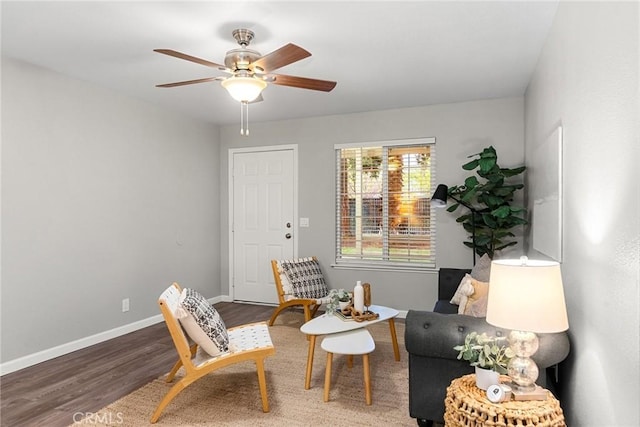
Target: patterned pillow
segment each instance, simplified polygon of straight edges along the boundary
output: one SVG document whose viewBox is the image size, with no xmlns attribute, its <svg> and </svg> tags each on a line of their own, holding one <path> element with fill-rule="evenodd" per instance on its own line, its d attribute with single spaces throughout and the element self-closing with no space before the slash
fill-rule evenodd
<svg viewBox="0 0 640 427">
<path fill-rule="evenodd" d="M 281 268 L 289 280 L 293 288 L 294 295 L 298 298 L 312 298 L 314 299 L 326 297 L 329 292 L 319 265 L 316 259 L 312 258 L 302 258 L 293 260 L 284 260 L 280 261 Z"/>
<path fill-rule="evenodd" d="M 198 292 L 191 289 L 183 288 L 180 298 L 180 306 L 176 311 L 176 315 L 179 319 L 181 324 L 189 336 L 207 353 L 212 356 L 216 356 L 229 350 L 229 339 L 227 329 L 224 322 L 215 308 Z"/>
</svg>

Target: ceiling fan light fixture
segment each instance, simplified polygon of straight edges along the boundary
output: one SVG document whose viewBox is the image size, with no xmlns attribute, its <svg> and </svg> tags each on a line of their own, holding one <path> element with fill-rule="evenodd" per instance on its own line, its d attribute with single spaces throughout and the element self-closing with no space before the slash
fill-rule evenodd
<svg viewBox="0 0 640 427">
<path fill-rule="evenodd" d="M 266 55 L 262 55 L 258 52 L 248 47 L 255 34 L 249 29 L 235 29 L 232 34 L 241 47 L 227 51 L 224 61 L 225 66 L 213 62 L 170 49 L 154 49 L 156 52 L 220 70 L 230 74 L 229 78 L 214 77 L 157 85 L 157 87 L 172 87 L 221 80 L 221 86 L 227 90 L 231 97 L 240 102 L 241 118 L 241 135 L 248 136 L 248 103 L 262 100 L 261 93 L 269 83 L 285 86 L 329 92 L 336 86 L 336 82 L 300 77 L 276 74 L 272 74 L 275 70 L 311 56 L 310 52 L 292 43 L 285 45 Z"/>
<path fill-rule="evenodd" d="M 237 76 L 224 79 L 221 84 L 229 93 L 234 99 L 240 102 L 250 102 L 256 99 L 267 86 L 267 82 L 263 80 L 252 77 L 242 77 Z"/>
</svg>

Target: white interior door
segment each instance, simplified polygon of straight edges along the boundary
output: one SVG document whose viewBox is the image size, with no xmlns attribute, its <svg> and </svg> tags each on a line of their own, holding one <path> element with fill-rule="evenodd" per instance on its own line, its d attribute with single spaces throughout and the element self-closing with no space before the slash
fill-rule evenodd
<svg viewBox="0 0 640 427">
<path fill-rule="evenodd" d="M 232 236 L 231 283 L 234 300 L 277 304 L 278 300 L 270 263 L 270 259 L 285 259 L 294 257 L 295 235 L 297 231 L 295 213 L 295 149 L 291 148 L 277 148 L 267 151 L 245 151 L 232 153 L 232 199 L 231 228 Z"/>
</svg>

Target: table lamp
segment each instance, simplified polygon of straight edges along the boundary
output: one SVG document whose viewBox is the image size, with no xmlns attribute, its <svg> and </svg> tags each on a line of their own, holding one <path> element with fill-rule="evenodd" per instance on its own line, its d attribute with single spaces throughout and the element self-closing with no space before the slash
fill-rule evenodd
<svg viewBox="0 0 640 427">
<path fill-rule="evenodd" d="M 536 333 L 553 333 L 568 330 L 568 321 L 565 303 L 561 273 L 559 263 L 551 261 L 530 260 L 523 256 L 519 260 L 497 260 L 492 262 L 491 268 L 486 321 L 495 326 L 512 330 L 509 336 L 509 342 L 516 355 L 509 363 L 507 368 L 508 374 L 512 381 L 511 387 L 515 398 L 521 400 L 544 400 L 547 396 L 543 389 L 535 384 L 539 373 L 537 365 L 530 357 L 537 351 L 539 343 Z"/>
</svg>

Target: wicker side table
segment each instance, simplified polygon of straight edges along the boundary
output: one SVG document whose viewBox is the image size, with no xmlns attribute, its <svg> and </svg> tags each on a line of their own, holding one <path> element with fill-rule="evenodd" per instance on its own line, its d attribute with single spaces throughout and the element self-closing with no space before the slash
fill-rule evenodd
<svg viewBox="0 0 640 427">
<path fill-rule="evenodd" d="M 518 401 L 512 400 L 499 403 L 493 403 L 487 399 L 485 391 L 475 387 L 475 374 L 470 374 L 454 380 L 447 389 L 445 401 L 445 410 L 444 419 L 446 427 L 478 427 L 482 426 L 511 427 L 531 426 L 550 427 L 566 427 L 563 412 L 557 399 L 549 391 L 547 400 L 541 401 Z"/>
</svg>

